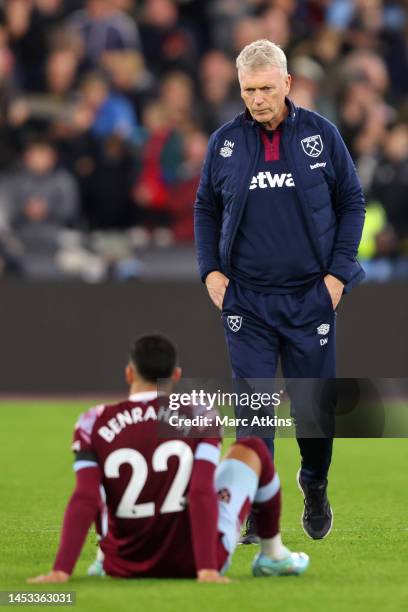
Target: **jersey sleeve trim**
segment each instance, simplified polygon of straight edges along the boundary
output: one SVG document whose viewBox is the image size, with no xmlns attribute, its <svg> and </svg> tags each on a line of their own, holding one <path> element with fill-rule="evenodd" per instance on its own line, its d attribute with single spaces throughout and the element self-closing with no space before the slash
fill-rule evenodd
<svg viewBox="0 0 408 612">
<path fill-rule="evenodd" d="M 216 466 L 218 465 L 220 457 L 221 451 L 219 446 L 215 446 L 206 442 L 201 442 L 198 446 L 195 453 L 195 460 L 204 460 L 214 464 Z"/>
<path fill-rule="evenodd" d="M 73 468 L 75 472 L 77 472 L 82 469 L 89 468 L 99 467 L 98 463 L 94 461 L 84 460 L 74 461 Z"/>
</svg>

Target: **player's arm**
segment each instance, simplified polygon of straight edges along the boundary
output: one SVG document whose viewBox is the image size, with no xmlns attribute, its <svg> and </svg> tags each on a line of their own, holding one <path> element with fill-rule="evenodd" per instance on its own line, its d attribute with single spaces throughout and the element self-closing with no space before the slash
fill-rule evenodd
<svg viewBox="0 0 408 612">
<path fill-rule="evenodd" d="M 228 578 L 221 576 L 218 571 L 217 556 L 217 530 L 218 510 L 217 497 L 214 484 L 214 474 L 219 461 L 220 454 L 219 441 L 210 439 L 199 443 L 196 451 L 189 491 L 189 509 L 193 548 L 198 582 L 229 582 Z"/>
<path fill-rule="evenodd" d="M 55 583 L 66 582 L 70 577 L 80 553 L 90 527 L 98 513 L 100 505 L 100 487 L 102 476 L 92 444 L 92 432 L 95 421 L 103 410 L 104 406 L 97 406 L 80 415 L 75 427 L 72 448 L 75 454 L 74 469 L 76 473 L 76 485 L 65 511 L 60 545 L 52 571 L 45 575 L 40 575 L 27 581 L 34 583 Z"/>
<path fill-rule="evenodd" d="M 215 154 L 215 135 L 213 134 L 210 138 L 206 157 L 203 166 L 194 206 L 194 226 L 195 240 L 199 271 L 203 283 L 208 275 L 211 271 L 220 271 L 220 263 L 218 254 L 221 225 L 221 211 L 213 185 L 211 168 Z"/>
<path fill-rule="evenodd" d="M 350 278 L 360 242 L 365 218 L 365 203 L 363 191 L 353 162 L 345 144 L 338 130 L 333 125 L 330 136 L 332 153 L 331 157 L 336 176 L 337 183 L 335 203 L 335 210 L 338 221 L 338 228 L 331 262 L 329 266 L 328 273 L 336 278 L 344 284 L 347 284 Z"/>
<path fill-rule="evenodd" d="M 98 513 L 100 502 L 100 487 L 102 478 L 100 469 L 95 461 L 82 461 L 75 461 L 74 468 L 76 472 L 76 485 L 65 511 L 60 543 L 52 571 L 48 574 L 29 579 L 28 582 L 43 583 L 66 582 L 70 577 L 81 551 L 89 530 Z"/>
</svg>

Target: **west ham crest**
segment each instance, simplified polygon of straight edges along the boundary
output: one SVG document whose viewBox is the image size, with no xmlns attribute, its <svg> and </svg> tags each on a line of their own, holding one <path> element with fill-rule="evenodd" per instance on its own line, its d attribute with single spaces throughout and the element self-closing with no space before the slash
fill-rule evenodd
<svg viewBox="0 0 408 612">
<path fill-rule="evenodd" d="M 242 323 L 242 316 L 234 315 L 230 315 L 227 317 L 227 321 L 228 325 L 232 332 L 238 332 L 241 327 Z"/>
<path fill-rule="evenodd" d="M 313 135 L 315 136 L 310 136 L 301 140 L 301 144 L 304 152 L 309 156 L 316 158 L 322 153 L 323 149 L 323 145 L 322 140 L 320 135 Z"/>
</svg>

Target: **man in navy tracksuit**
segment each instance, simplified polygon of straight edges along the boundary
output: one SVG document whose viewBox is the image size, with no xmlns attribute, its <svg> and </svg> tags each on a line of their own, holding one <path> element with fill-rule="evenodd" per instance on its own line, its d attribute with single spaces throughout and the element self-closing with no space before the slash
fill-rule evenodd
<svg viewBox="0 0 408 612">
<path fill-rule="evenodd" d="M 356 258 L 364 221 L 364 197 L 352 160 L 336 127 L 318 114 L 295 106 L 288 98 L 291 80 L 283 51 L 269 40 L 259 40 L 245 47 L 237 59 L 238 75 L 246 111 L 220 128 L 211 136 L 195 205 L 195 236 L 200 274 L 215 305 L 221 309 L 234 379 L 273 379 L 280 358 L 284 378 L 313 379 L 335 377 L 335 312 L 342 295 L 362 280 L 364 274 Z M 318 437 L 297 437 L 302 459 L 298 480 L 304 495 L 303 527 L 307 534 L 316 539 L 324 538 L 332 528 L 333 516 L 327 497 L 327 478 L 332 452 L 332 433 Z M 298 416 L 310 397 L 299 392 L 291 399 Z"/>
</svg>

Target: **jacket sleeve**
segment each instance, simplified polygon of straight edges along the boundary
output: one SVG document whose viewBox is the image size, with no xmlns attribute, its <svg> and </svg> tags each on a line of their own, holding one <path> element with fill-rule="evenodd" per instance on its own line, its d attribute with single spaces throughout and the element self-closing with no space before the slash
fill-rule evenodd
<svg viewBox="0 0 408 612">
<path fill-rule="evenodd" d="M 210 138 L 206 157 L 204 163 L 198 188 L 194 208 L 194 221 L 195 241 L 198 263 L 199 273 L 203 282 L 208 274 L 214 270 L 220 270 L 220 264 L 218 251 L 221 225 L 221 212 L 212 182 L 212 174 L 211 169 L 214 155 L 215 143 L 215 135 L 213 134 Z"/>
<path fill-rule="evenodd" d="M 329 273 L 337 277 L 346 284 L 350 281 L 362 233 L 365 216 L 365 203 L 363 191 L 355 167 L 348 150 L 337 128 L 333 126 L 334 130 L 332 134 L 333 143 L 332 148 L 332 161 L 336 176 L 336 190 L 334 204 L 334 208 L 338 221 L 338 228 L 331 261 L 328 269 Z"/>
</svg>

